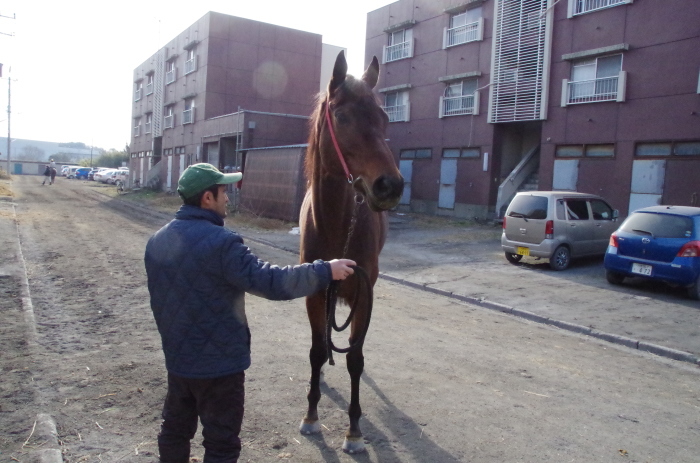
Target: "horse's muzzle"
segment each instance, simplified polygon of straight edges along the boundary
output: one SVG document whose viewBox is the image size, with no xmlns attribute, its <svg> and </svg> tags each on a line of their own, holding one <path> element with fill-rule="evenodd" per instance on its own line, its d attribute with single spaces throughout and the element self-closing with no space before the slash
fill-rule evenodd
<svg viewBox="0 0 700 463">
<path fill-rule="evenodd" d="M 380 211 L 392 209 L 397 205 L 401 198 L 403 192 L 404 184 L 403 176 L 394 176 L 382 175 L 373 182 L 371 191 L 366 191 L 367 186 L 363 181 L 361 186 L 365 191 L 370 208 L 374 211 Z"/>
</svg>

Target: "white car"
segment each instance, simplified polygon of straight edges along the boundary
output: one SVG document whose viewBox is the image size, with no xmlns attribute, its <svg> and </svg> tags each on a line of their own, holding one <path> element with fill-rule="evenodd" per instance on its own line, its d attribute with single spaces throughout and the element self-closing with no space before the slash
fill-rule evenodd
<svg viewBox="0 0 700 463">
<path fill-rule="evenodd" d="M 110 180 L 113 173 L 119 171 L 116 169 L 107 169 L 98 172 L 94 174 L 94 180 L 103 183 L 111 183 Z"/>
</svg>

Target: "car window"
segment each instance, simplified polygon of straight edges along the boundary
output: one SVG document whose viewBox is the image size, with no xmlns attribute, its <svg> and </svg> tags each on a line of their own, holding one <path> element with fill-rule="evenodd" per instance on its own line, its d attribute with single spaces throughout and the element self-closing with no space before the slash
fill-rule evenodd
<svg viewBox="0 0 700 463">
<path fill-rule="evenodd" d="M 566 208 L 567 216 L 568 220 L 588 220 L 589 218 L 587 203 L 587 200 L 583 199 L 566 199 Z"/>
<path fill-rule="evenodd" d="M 688 238 L 693 236 L 693 222 L 691 218 L 687 217 L 668 214 L 638 212 L 633 214 L 622 224 L 621 229 L 628 232 L 640 234 L 650 235 L 656 238 Z"/>
<path fill-rule="evenodd" d="M 547 216 L 548 198 L 544 196 L 528 195 L 516 195 L 509 207 L 509 211 L 508 216 L 515 217 L 521 217 L 529 219 L 545 219 Z"/>
</svg>

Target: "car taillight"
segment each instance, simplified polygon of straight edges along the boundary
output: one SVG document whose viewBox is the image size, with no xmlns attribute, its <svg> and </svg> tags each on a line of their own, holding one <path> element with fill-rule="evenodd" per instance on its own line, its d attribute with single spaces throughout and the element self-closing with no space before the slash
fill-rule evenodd
<svg viewBox="0 0 700 463">
<path fill-rule="evenodd" d="M 550 220 L 546 222 L 545 231 L 545 238 L 548 239 L 552 239 L 553 237 L 553 220 Z"/>
<path fill-rule="evenodd" d="M 504 231 L 506 228 L 506 216 L 504 216 L 503 218 L 502 227 Z"/>
<path fill-rule="evenodd" d="M 700 256 L 700 241 L 690 241 L 683 246 L 678 253 L 676 257 L 696 257 Z"/>
<path fill-rule="evenodd" d="M 609 242 L 609 246 L 617 248 L 618 246 L 618 239 L 617 235 L 613 234 L 610 237 Z"/>
</svg>

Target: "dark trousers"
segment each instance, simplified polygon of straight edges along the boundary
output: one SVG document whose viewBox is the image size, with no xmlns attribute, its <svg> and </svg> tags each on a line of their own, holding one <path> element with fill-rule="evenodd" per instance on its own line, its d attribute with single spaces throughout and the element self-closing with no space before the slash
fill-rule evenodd
<svg viewBox="0 0 700 463">
<path fill-rule="evenodd" d="M 195 436 L 199 418 L 202 424 L 203 445 L 205 449 L 204 463 L 237 463 L 241 450 L 240 433 L 244 411 L 244 390 L 245 372 L 212 379 L 190 379 L 168 374 L 168 389 L 162 413 L 163 420 L 158 438 L 160 461 L 170 463 L 188 463 L 190 456 L 190 441 Z"/>
</svg>

